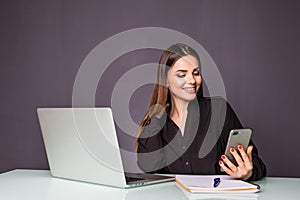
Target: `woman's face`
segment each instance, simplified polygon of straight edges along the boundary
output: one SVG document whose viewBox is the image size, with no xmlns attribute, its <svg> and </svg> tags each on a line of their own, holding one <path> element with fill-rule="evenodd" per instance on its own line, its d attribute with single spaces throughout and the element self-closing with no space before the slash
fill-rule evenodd
<svg viewBox="0 0 300 200">
<path fill-rule="evenodd" d="M 168 72 L 167 79 L 167 83 L 173 99 L 173 100 L 177 100 L 190 101 L 196 98 L 196 95 L 200 87 L 202 80 L 199 69 L 199 64 L 196 58 L 190 55 L 188 55 L 183 57 L 176 61 L 174 65 L 172 66 Z"/>
</svg>

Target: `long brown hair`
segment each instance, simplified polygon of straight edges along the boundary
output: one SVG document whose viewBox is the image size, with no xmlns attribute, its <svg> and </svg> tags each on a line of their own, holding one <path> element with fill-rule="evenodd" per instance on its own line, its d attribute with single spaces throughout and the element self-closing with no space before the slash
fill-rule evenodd
<svg viewBox="0 0 300 200">
<path fill-rule="evenodd" d="M 160 117 L 162 113 L 163 113 L 165 109 L 170 109 L 171 103 L 171 98 L 169 90 L 167 86 L 167 74 L 169 70 L 175 63 L 178 60 L 184 56 L 190 55 L 196 58 L 199 64 L 199 69 L 201 69 L 200 58 L 196 51 L 192 48 L 184 44 L 178 43 L 169 47 L 168 49 L 164 50 L 160 59 L 157 73 L 156 82 L 153 89 L 149 107 L 141 123 L 138 132 L 138 136 L 144 127 L 149 121 L 151 117 L 155 116 Z M 203 97 L 202 83 L 197 93 L 197 97 L 199 98 Z"/>
</svg>

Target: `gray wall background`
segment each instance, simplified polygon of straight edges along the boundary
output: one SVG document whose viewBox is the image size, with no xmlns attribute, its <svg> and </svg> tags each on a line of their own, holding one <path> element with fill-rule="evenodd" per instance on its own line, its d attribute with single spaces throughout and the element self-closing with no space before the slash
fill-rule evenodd
<svg viewBox="0 0 300 200">
<path fill-rule="evenodd" d="M 234 108 L 243 124 L 254 129 L 253 138 L 267 167 L 269 176 L 291 176 L 300 177 L 299 142 L 299 118 L 300 106 L 298 102 L 300 97 L 298 85 L 300 71 L 299 67 L 300 3 L 296 0 L 227 0 L 155 1 L 67 0 L 0 0 L 0 7 L 0 157 L 0 173 L 16 168 L 47 169 L 48 164 L 36 114 L 36 107 L 70 107 L 72 103 L 72 91 L 76 73 L 87 54 L 100 42 L 113 35 L 129 29 L 146 26 L 163 27 L 179 31 L 188 35 L 198 41 L 209 53 L 219 68 L 225 84 L 228 100 Z M 161 52 L 153 50 L 140 50 L 121 56 L 107 70 L 97 90 L 96 98 L 97 106 L 110 105 L 110 96 L 114 83 L 127 71 L 137 65 L 149 62 L 157 62 Z M 151 86 L 147 85 L 141 88 L 133 95 L 130 106 L 132 117 L 138 123 L 144 114 L 150 98 Z"/>
</svg>

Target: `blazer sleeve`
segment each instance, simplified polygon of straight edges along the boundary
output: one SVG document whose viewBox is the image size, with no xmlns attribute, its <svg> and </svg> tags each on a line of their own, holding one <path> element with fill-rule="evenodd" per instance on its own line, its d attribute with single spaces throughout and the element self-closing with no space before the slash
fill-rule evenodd
<svg viewBox="0 0 300 200">
<path fill-rule="evenodd" d="M 222 133 L 223 138 L 222 151 L 221 153 L 224 153 L 225 149 L 225 145 L 227 144 L 228 136 L 231 129 L 236 129 L 243 128 L 243 127 L 234 111 L 231 106 L 227 103 L 226 119 L 224 125 L 224 127 Z M 248 179 L 248 181 L 252 181 L 260 179 L 266 176 L 266 167 L 262 160 L 259 156 L 258 150 L 251 138 L 249 145 L 253 145 L 252 157 L 253 167 L 253 172 L 252 176 Z"/>
<path fill-rule="evenodd" d="M 137 140 L 138 145 L 137 150 L 137 161 L 139 168 L 145 172 L 151 173 L 158 172 L 160 168 L 161 169 L 164 163 L 162 148 L 163 148 L 162 135 L 162 129 L 164 125 L 163 121 L 165 121 L 163 119 L 159 119 L 155 117 L 153 117 L 143 129 Z"/>
</svg>

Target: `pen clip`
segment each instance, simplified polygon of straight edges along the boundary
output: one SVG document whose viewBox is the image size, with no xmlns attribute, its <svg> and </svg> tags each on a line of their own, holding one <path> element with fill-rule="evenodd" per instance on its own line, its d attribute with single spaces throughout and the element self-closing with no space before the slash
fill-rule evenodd
<svg viewBox="0 0 300 200">
<path fill-rule="evenodd" d="M 218 187 L 219 183 L 220 185 L 221 179 L 219 178 L 214 178 L 213 181 L 214 181 L 213 186 L 214 188 Z"/>
</svg>

